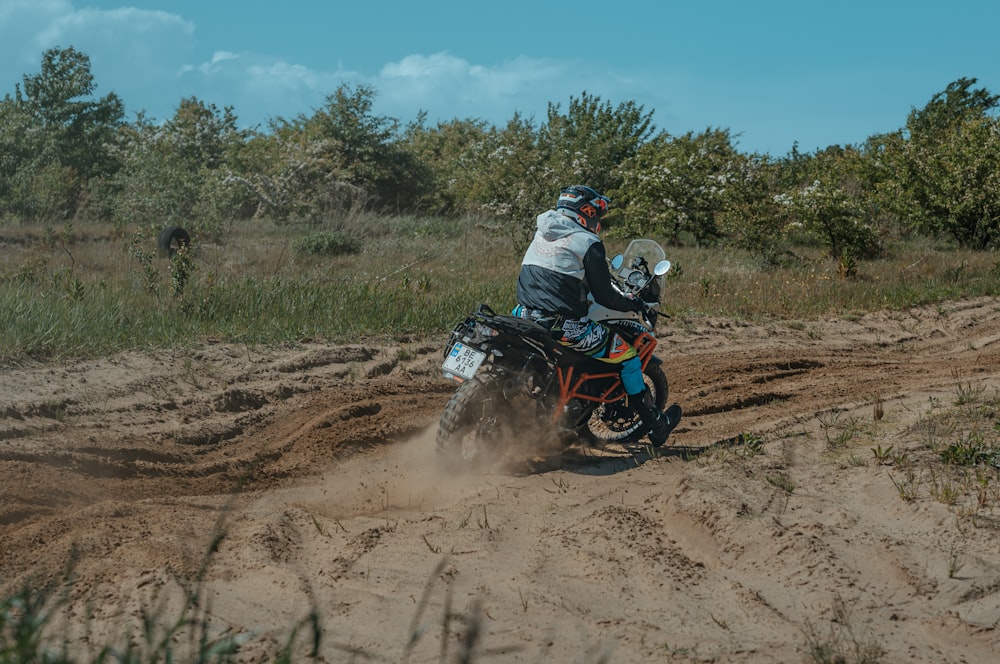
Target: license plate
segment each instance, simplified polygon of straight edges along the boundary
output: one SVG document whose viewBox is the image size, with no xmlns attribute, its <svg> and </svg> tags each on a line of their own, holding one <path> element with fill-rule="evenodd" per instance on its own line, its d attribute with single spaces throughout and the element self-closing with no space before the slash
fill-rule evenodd
<svg viewBox="0 0 1000 664">
<path fill-rule="evenodd" d="M 473 377 L 486 357 L 485 353 L 456 341 L 442 365 L 445 376 L 462 382 Z"/>
</svg>

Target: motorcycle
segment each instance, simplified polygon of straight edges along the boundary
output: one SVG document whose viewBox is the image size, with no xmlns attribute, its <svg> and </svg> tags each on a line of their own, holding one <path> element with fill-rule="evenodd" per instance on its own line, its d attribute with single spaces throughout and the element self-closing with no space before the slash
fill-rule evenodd
<svg viewBox="0 0 1000 664">
<path fill-rule="evenodd" d="M 490 466 L 504 455 L 510 442 L 555 433 L 558 440 L 580 440 L 592 446 L 637 444 L 644 434 L 638 414 L 630 407 L 617 369 L 558 343 L 558 334 L 529 319 L 496 313 L 484 303 L 453 329 L 445 348 L 442 369 L 444 377 L 459 383 L 440 417 L 435 450 L 451 464 L 468 467 Z M 619 312 L 591 303 L 589 316 L 610 326 L 636 348 L 643 367 L 643 377 L 657 407 L 662 410 L 668 398 L 668 382 L 660 359 L 653 355 L 657 345 L 655 329 L 663 277 L 672 267 L 659 244 L 649 239 L 633 240 L 625 252 L 609 261 L 613 285 L 623 294 L 641 299 L 646 305 L 643 311 Z"/>
</svg>

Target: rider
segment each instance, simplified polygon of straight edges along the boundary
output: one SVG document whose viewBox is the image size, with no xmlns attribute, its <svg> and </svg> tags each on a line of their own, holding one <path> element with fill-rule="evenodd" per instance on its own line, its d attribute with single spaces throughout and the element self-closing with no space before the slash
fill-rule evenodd
<svg viewBox="0 0 1000 664">
<path fill-rule="evenodd" d="M 561 334 L 560 343 L 589 356 L 617 367 L 630 405 L 640 416 L 643 428 L 654 446 L 662 445 L 678 422 L 677 409 L 671 409 L 672 417 L 658 410 L 643 379 L 641 360 L 634 347 L 606 325 L 588 318 L 588 292 L 598 304 L 617 311 L 643 311 L 648 306 L 639 299 L 628 298 L 612 286 L 604 246 L 599 236 L 602 218 L 608 209 L 609 199 L 588 186 L 575 185 L 561 189 L 555 210 L 549 210 L 537 216 L 537 231 L 523 259 L 517 285 L 517 305 L 513 314 L 534 320 Z"/>
</svg>

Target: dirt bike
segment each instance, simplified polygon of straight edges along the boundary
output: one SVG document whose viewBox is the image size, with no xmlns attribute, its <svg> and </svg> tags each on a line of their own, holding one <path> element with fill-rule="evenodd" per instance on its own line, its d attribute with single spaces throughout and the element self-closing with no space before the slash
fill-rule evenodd
<svg viewBox="0 0 1000 664">
<path fill-rule="evenodd" d="M 557 343 L 558 334 L 529 319 L 496 313 L 487 304 L 482 304 L 454 328 L 446 345 L 442 370 L 445 377 L 460 384 L 443 411 L 436 438 L 436 451 L 452 464 L 473 467 L 487 466 L 501 459 L 511 442 L 554 433 L 559 440 L 579 440 L 593 446 L 637 444 L 644 434 L 638 414 L 627 403 L 625 391 L 616 368 Z M 613 284 L 623 294 L 641 299 L 647 305 L 643 311 L 619 312 L 592 303 L 589 316 L 619 332 L 637 351 L 643 366 L 643 377 L 657 407 L 662 410 L 668 398 L 668 382 L 660 359 L 655 356 L 655 328 L 663 277 L 672 267 L 659 243 L 644 239 L 632 241 L 624 254 L 609 261 Z"/>
</svg>

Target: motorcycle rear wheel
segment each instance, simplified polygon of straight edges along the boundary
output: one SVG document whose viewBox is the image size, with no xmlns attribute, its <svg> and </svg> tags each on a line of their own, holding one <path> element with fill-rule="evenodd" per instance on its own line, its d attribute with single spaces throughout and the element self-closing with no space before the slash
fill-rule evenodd
<svg viewBox="0 0 1000 664">
<path fill-rule="evenodd" d="M 622 402 L 598 406 L 592 413 L 588 421 L 576 430 L 577 435 L 587 444 L 598 447 L 610 444 L 626 444 L 638 442 L 641 437 L 639 430 L 641 422 L 637 414 Z M 659 364 L 650 362 L 644 371 L 644 381 L 652 396 L 656 408 L 662 411 L 665 407 L 669 394 L 669 387 L 665 373 Z"/>
<path fill-rule="evenodd" d="M 475 377 L 461 384 L 446 405 L 439 424 L 436 439 L 436 451 L 450 467 L 457 469 L 484 469 L 497 461 L 503 456 L 505 445 L 504 434 L 501 418 L 505 410 L 505 400 L 503 390 L 497 377 L 489 375 Z"/>
</svg>

